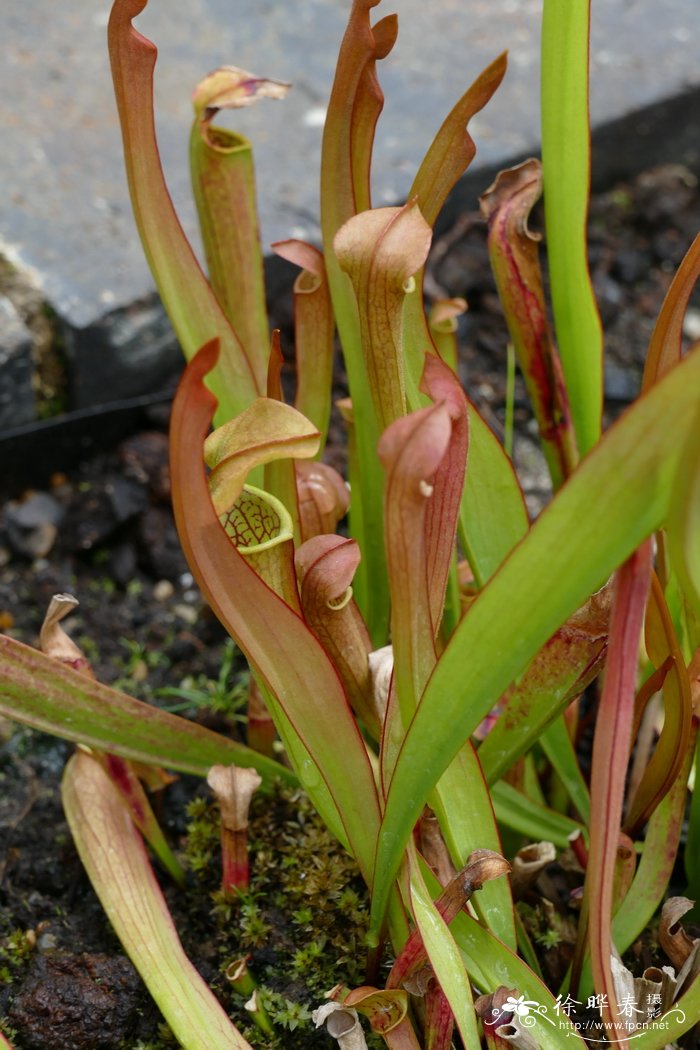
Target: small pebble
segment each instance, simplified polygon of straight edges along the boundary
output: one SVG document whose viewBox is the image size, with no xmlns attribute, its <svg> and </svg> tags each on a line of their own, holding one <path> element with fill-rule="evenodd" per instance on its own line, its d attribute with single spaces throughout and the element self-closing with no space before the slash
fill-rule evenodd
<svg viewBox="0 0 700 1050">
<path fill-rule="evenodd" d="M 174 588 L 171 582 L 167 580 L 160 580 L 154 585 L 153 592 L 153 598 L 159 602 L 165 602 L 173 596 L 174 592 Z"/>
<path fill-rule="evenodd" d="M 58 945 L 58 939 L 56 935 L 49 932 L 47 932 L 40 935 L 37 942 L 37 947 L 40 952 L 50 952 L 56 949 Z"/>
<path fill-rule="evenodd" d="M 191 573 L 187 572 L 181 575 L 179 579 L 180 585 L 184 588 L 188 588 L 192 586 L 194 582 L 194 579 Z"/>
<path fill-rule="evenodd" d="M 148 678 L 148 666 L 144 660 L 137 660 L 134 664 L 131 670 L 130 677 L 133 681 L 138 683 L 143 682 Z"/>
<path fill-rule="evenodd" d="M 687 310 L 682 324 L 683 334 L 689 339 L 693 341 L 700 339 L 700 309 L 691 307 Z"/>
<path fill-rule="evenodd" d="M 182 604 L 178 604 L 173 607 L 173 612 L 181 619 L 189 625 L 194 625 L 200 616 L 198 610 L 188 605 Z"/>
</svg>

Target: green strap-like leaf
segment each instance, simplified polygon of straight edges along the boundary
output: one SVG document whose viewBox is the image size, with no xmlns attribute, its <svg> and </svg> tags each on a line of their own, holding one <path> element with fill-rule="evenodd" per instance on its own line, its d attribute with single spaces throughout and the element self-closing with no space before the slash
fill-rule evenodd
<svg viewBox="0 0 700 1050">
<path fill-rule="evenodd" d="M 406 736 L 389 789 L 375 868 L 372 931 L 378 934 L 389 891 L 407 839 L 429 793 L 462 744 L 517 675 L 559 626 L 667 517 L 680 453 L 695 422 L 700 374 L 700 353 L 694 351 L 630 410 L 612 428 L 565 485 L 468 610 L 438 663 Z"/>
<path fill-rule="evenodd" d="M 529 526 L 528 516 L 523 494 L 511 462 L 497 438 L 473 404 L 469 403 L 469 421 L 470 439 L 466 482 L 460 509 L 459 537 L 477 584 L 482 587 L 497 570 L 513 548 L 527 533 Z"/>
<path fill-rule="evenodd" d="M 467 742 L 442 776 L 430 800 L 439 821 L 443 836 L 453 862 L 459 871 L 466 864 L 471 853 L 476 849 L 489 849 L 501 854 L 502 850 L 493 804 L 498 808 L 498 802 L 490 796 L 478 758 L 471 742 Z M 509 879 L 495 879 L 486 882 L 472 901 L 474 907 L 481 920 L 501 940 L 515 951 L 516 945 L 515 916 Z"/>
<path fill-rule="evenodd" d="M 205 777 L 213 764 L 234 764 L 254 767 L 269 782 L 277 776 L 295 784 L 297 776 L 283 766 L 236 742 L 187 720 L 127 696 L 5 635 L 0 635 L 0 713 L 13 720 L 62 738 L 131 759 Z"/>
<path fill-rule="evenodd" d="M 560 778 L 570 798 L 584 822 L 588 822 L 590 807 L 590 798 L 588 788 L 581 772 L 574 746 L 563 718 L 559 717 L 546 728 L 538 739 L 550 763 Z"/>
<path fill-rule="evenodd" d="M 450 924 L 450 930 L 463 955 L 471 981 L 484 993 L 490 993 L 503 986 L 515 990 L 516 997 L 522 995 L 541 1010 L 533 1010 L 533 1025 L 528 1030 L 542 1050 L 583 1050 L 585 1043 L 563 1012 L 558 1014 L 555 997 L 534 972 L 513 952 L 463 910 Z M 441 888 L 430 869 L 423 862 L 421 871 L 430 892 L 436 897 Z"/>
<path fill-rule="evenodd" d="M 413 854 L 409 868 L 410 872 L 409 890 L 410 906 L 428 958 L 436 978 L 452 1009 L 456 1025 L 465 1046 L 478 1046 L 478 1035 L 469 979 L 463 960 L 450 930 L 435 905 L 421 872 L 416 853 L 412 850 Z"/>
<path fill-rule="evenodd" d="M 545 0 L 542 25 L 542 150 L 547 248 L 552 306 L 556 333 L 580 454 L 585 455 L 598 440 L 601 429 L 603 388 L 602 377 L 603 355 L 602 330 L 588 269 L 586 238 L 590 161 L 588 108 L 589 14 L 590 0 Z"/>
<path fill-rule="evenodd" d="M 495 813 L 499 823 L 524 835 L 531 840 L 551 841 L 562 850 L 569 846 L 569 836 L 574 832 L 581 829 L 581 825 L 572 819 L 549 808 L 527 797 L 507 782 L 500 782 L 493 786 L 491 794 Z"/>
</svg>

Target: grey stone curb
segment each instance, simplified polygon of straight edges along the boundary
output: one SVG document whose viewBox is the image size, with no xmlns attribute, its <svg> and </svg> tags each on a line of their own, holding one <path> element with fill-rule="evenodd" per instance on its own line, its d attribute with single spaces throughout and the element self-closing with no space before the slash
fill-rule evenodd
<svg viewBox="0 0 700 1050">
<path fill-rule="evenodd" d="M 105 46 L 108 1 L 72 0 L 58 10 L 51 0 L 26 0 L 0 16 L 8 59 L 0 68 L 0 128 L 4 144 L 0 200 L 0 253 L 38 285 L 55 314 L 69 375 L 69 408 L 76 409 L 158 389 L 180 366 L 180 355 L 148 274 L 130 213 Z M 226 61 L 295 83 L 286 102 L 263 104 L 237 116 L 236 125 L 254 141 L 263 242 L 287 236 L 318 237 L 318 161 L 323 111 L 350 0 L 298 0 L 293 9 L 281 0 L 211 0 L 152 0 L 136 25 L 160 45 L 155 94 L 159 136 L 166 176 L 188 235 L 196 238 L 186 159 L 191 87 L 211 68 Z M 377 18 L 400 6 L 400 35 L 395 51 L 382 66 L 381 77 L 387 100 L 376 147 L 376 204 L 395 203 L 405 193 L 425 149 L 446 112 L 477 73 L 503 49 L 510 49 L 509 75 L 491 105 L 471 122 L 479 153 L 439 221 L 444 228 L 461 209 L 475 210 L 477 198 L 497 170 L 532 153 L 538 138 L 537 72 L 541 0 L 405 0 L 399 5 L 386 0 L 373 13 Z M 696 60 L 698 0 L 593 0 L 591 108 L 594 131 L 593 187 L 598 189 L 660 161 L 700 168 L 700 75 Z M 32 406 L 26 375 L 30 349 L 18 350 L 16 323 L 7 319 L 7 308 L 0 316 L 0 431 L 27 419 Z M 270 295 L 291 280 L 292 270 L 269 260 Z"/>
</svg>

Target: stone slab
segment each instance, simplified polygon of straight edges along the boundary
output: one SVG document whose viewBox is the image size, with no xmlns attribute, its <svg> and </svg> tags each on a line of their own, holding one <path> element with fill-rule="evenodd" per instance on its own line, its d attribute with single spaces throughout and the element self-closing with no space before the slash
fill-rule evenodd
<svg viewBox="0 0 700 1050">
<path fill-rule="evenodd" d="M 0 67 L 0 131 L 3 147 L 0 202 L 0 252 L 32 272 L 61 319 L 72 328 L 87 330 L 112 311 L 148 298 L 152 285 L 130 215 L 104 38 L 109 6 L 106 0 L 24 0 L 23 4 L 5 5 L 0 21 L 4 60 Z M 264 243 L 290 235 L 314 238 L 317 233 L 318 168 L 322 118 L 350 0 L 187 0 L 152 0 L 136 25 L 159 45 L 156 91 L 159 136 L 165 171 L 187 231 L 195 235 L 186 164 L 191 90 L 200 77 L 219 64 L 230 63 L 295 84 L 285 102 L 268 102 L 236 115 L 236 126 L 255 142 Z M 405 193 L 422 155 L 443 116 L 479 70 L 504 49 L 510 49 L 510 70 L 495 100 L 471 125 L 479 148 L 473 178 L 537 147 L 538 137 L 538 43 L 541 0 L 385 0 L 376 16 L 400 7 L 400 37 L 393 54 L 382 64 L 381 75 L 387 99 L 376 152 L 375 203 L 395 202 Z M 700 85 L 696 40 L 700 25 L 698 0 L 594 0 L 591 114 L 596 128 Z"/>
<path fill-rule="evenodd" d="M 32 350 L 32 335 L 17 312 L 12 302 L 4 296 L 0 296 L 0 431 L 25 424 L 34 418 L 35 406 L 35 397 L 32 382 L 33 371 Z"/>
</svg>

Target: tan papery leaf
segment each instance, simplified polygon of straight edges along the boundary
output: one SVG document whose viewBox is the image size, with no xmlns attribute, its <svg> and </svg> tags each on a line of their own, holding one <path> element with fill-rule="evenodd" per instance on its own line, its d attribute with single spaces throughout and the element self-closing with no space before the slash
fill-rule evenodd
<svg viewBox="0 0 700 1050">
<path fill-rule="evenodd" d="M 219 109 L 236 109 L 249 106 L 262 98 L 283 99 L 292 85 L 279 81 L 260 77 L 234 66 L 222 66 L 212 71 L 200 81 L 193 95 L 193 103 L 196 115 L 204 121 L 210 121 Z"/>
</svg>

